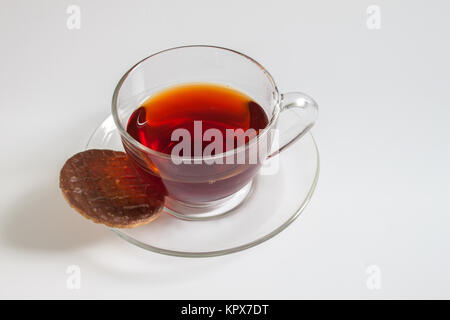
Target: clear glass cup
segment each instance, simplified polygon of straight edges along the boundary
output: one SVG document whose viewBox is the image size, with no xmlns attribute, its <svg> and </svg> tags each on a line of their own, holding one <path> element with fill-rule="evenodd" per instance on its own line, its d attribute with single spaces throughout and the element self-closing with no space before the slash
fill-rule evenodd
<svg viewBox="0 0 450 320">
<path fill-rule="evenodd" d="M 251 58 L 236 51 L 220 47 L 201 45 L 193 45 L 168 49 L 147 57 L 128 70 L 118 83 L 114 92 L 112 103 L 112 114 L 126 152 L 144 178 L 163 185 L 166 196 L 166 211 L 178 217 L 187 219 L 208 218 L 223 214 L 240 204 L 251 190 L 251 183 L 264 161 L 274 156 L 305 134 L 313 125 L 317 117 L 318 109 L 317 103 L 307 95 L 299 92 L 280 94 L 272 77 L 260 64 Z M 231 87 L 249 96 L 263 108 L 269 120 L 268 125 L 246 144 L 218 155 L 211 156 L 207 159 L 195 157 L 179 159 L 175 162 L 173 155 L 165 154 L 144 146 L 127 133 L 126 128 L 131 114 L 149 97 L 168 87 L 190 83 L 211 83 Z M 259 154 L 257 163 L 231 161 L 242 156 L 247 159 L 252 152 Z M 278 125 L 283 117 L 283 126 Z M 275 136 L 277 144 L 272 143 Z"/>
</svg>

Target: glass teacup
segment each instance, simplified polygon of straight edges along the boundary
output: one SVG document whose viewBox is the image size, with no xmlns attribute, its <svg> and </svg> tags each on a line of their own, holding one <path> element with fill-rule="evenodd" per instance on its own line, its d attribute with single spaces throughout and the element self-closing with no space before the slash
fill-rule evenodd
<svg viewBox="0 0 450 320">
<path fill-rule="evenodd" d="M 123 145 L 129 157 L 146 180 L 162 183 L 166 197 L 166 210 L 173 215 L 187 219 L 198 219 L 207 218 L 223 214 L 240 204 L 251 190 L 252 180 L 266 160 L 273 157 L 302 136 L 312 127 L 317 117 L 318 107 L 313 99 L 302 93 L 294 93 L 280 94 L 271 76 L 258 62 L 247 56 L 236 51 L 220 47 L 201 45 L 194 45 L 168 49 L 145 58 L 126 72 L 119 82 L 113 95 L 112 108 L 113 118 L 120 133 Z M 152 149 L 142 144 L 131 136 L 126 130 L 128 121 L 133 112 L 149 97 L 169 87 L 191 83 L 210 83 L 231 87 L 249 96 L 263 108 L 269 120 L 267 126 L 245 144 L 222 153 L 206 156 L 179 157 Z M 280 114 L 290 117 L 289 126 L 279 129 L 277 125 Z"/>
</svg>

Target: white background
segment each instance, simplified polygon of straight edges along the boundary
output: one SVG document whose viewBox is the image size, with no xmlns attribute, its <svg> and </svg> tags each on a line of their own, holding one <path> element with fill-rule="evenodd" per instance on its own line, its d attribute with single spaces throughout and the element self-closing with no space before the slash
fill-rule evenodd
<svg viewBox="0 0 450 320">
<path fill-rule="evenodd" d="M 0 0 L 0 130 L 1 135 L 0 184 L 0 298 L 365 298 L 450 298 L 450 209 L 449 202 L 450 36 L 450 6 L 448 1 L 215 1 L 48 1 Z M 110 100 L 117 81 L 128 68 L 142 58 L 165 48 L 198 43 L 224 46 L 246 53 L 263 64 L 273 75 L 281 91 L 303 91 L 316 99 L 320 106 L 320 118 L 313 131 L 320 149 L 322 164 L 319 185 L 310 205 L 296 222 L 275 238 L 250 250 L 228 256 L 205 259 L 174 258 L 147 252 L 123 241 L 109 231 L 82 218 L 66 205 L 58 188 L 58 173 L 66 159 L 83 148 L 90 134 L 110 112 Z M 81 266 L 81 290 L 67 290 L 66 268 L 74 264 Z M 66 9 L 71 3 L 81 7 L 81 30 L 68 30 Z M 366 25 L 368 5 L 377 4 L 381 10 L 381 30 L 369 30 Z M 369 290 L 367 267 L 377 265 L 381 271 L 381 288 Z"/>
</svg>

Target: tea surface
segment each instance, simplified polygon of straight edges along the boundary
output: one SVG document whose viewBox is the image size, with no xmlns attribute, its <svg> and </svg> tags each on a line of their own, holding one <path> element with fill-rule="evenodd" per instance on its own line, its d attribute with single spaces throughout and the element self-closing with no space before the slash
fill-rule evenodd
<svg viewBox="0 0 450 320">
<path fill-rule="evenodd" d="M 132 114 L 128 122 L 127 131 L 131 136 L 142 144 L 154 150 L 164 153 L 170 154 L 173 148 L 179 141 L 172 141 L 172 132 L 177 129 L 184 129 L 188 130 L 192 139 L 201 139 L 201 143 L 204 149 L 210 142 L 194 134 L 194 121 L 201 121 L 202 136 L 206 130 L 213 128 L 221 131 L 223 139 L 223 152 L 237 147 L 238 141 L 226 142 L 226 129 L 241 129 L 245 131 L 253 128 L 257 133 L 268 125 L 268 118 L 262 107 L 245 94 L 231 88 L 212 84 L 188 84 L 167 89 L 149 98 L 138 108 Z"/>
</svg>

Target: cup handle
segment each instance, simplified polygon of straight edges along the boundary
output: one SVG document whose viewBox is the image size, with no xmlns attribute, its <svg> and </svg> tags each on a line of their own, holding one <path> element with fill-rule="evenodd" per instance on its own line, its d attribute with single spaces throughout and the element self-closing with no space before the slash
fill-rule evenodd
<svg viewBox="0 0 450 320">
<path fill-rule="evenodd" d="M 279 137 L 278 148 L 270 154 L 267 158 L 270 158 L 278 154 L 307 133 L 313 127 L 318 115 L 318 105 L 312 98 L 305 94 L 298 92 L 293 92 L 289 93 L 281 94 L 280 113 L 277 122 L 277 128 L 279 131 Z"/>
</svg>

